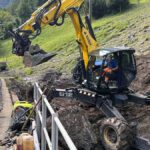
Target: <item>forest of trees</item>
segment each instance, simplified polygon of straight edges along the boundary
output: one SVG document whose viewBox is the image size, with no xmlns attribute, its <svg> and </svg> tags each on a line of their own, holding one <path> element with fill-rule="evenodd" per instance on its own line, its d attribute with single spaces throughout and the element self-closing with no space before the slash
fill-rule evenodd
<svg viewBox="0 0 150 150">
<path fill-rule="evenodd" d="M 7 38 L 8 35 L 7 34 L 5 31 L 12 28 L 13 27 L 17 26 L 22 23 L 29 18 L 34 10 L 48 0 L 13 0 L 13 3 L 6 9 L 4 9 L 0 10 L 0 33 L 1 31 L 0 37 Z M 120 12 L 125 9 L 128 8 L 129 4 L 129 0 L 92 0 L 93 16 L 96 19 L 101 17 L 107 14 L 113 13 Z M 87 1 L 88 3 L 88 0 Z M 7 17 L 4 17 L 5 16 Z"/>
<path fill-rule="evenodd" d="M 128 8 L 129 6 L 129 0 L 92 0 L 93 9 L 92 14 L 95 19 L 96 17 L 96 19 L 101 17 L 107 14 L 116 13 L 116 12 L 120 12 Z"/>
<path fill-rule="evenodd" d="M 40 6 L 42 2 L 43 3 L 47 0 L 14 0 L 14 2 L 7 8 L 0 9 L 0 39 L 5 39 L 9 36 L 7 32 L 6 31 L 15 27 L 17 27 L 22 23 L 29 18 L 31 14 L 38 6 L 39 4 Z"/>
<path fill-rule="evenodd" d="M 92 0 L 93 10 L 93 17 L 96 18 L 102 17 L 103 15 L 112 13 L 117 12 L 119 12 L 127 8 L 128 8 L 129 4 L 129 0 Z M 9 8 L 10 13 L 21 18 L 21 21 L 24 22 L 31 14 L 35 9 L 38 6 L 43 4 L 46 0 L 15 0 L 15 1 Z"/>
<path fill-rule="evenodd" d="M 8 11 L 4 10 L 0 10 L 0 39 L 4 39 L 8 37 L 7 34 L 6 30 L 7 31 L 9 29 L 13 28 L 13 26 L 16 26 L 17 20 L 17 18 L 16 18 L 9 13 Z"/>
</svg>

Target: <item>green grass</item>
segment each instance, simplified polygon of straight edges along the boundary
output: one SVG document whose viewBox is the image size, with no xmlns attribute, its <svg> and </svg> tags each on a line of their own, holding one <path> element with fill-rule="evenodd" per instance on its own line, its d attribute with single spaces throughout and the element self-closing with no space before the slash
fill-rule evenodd
<svg viewBox="0 0 150 150">
<path fill-rule="evenodd" d="M 27 75 L 31 75 L 33 72 L 32 68 L 24 68 L 24 74 Z"/>
<path fill-rule="evenodd" d="M 50 63 L 52 68 L 58 68 L 59 70 L 63 70 L 65 65 L 63 64 L 67 64 L 70 71 L 71 65 L 75 64 L 75 60 L 74 60 L 78 55 L 78 47 L 75 40 L 76 38 L 74 28 L 71 21 L 69 17 L 65 19 L 65 23 L 60 27 L 55 26 L 51 27 L 52 26 L 46 26 L 42 31 L 41 35 L 34 40 L 32 44 L 36 44 L 40 45 L 40 47 L 48 52 L 55 51 L 57 51 L 58 55 L 56 58 L 57 62 L 54 64 Z M 128 33 L 131 25 L 134 25 L 141 19 L 138 17 L 143 16 L 148 14 L 146 13 L 150 11 L 150 4 L 141 4 L 141 6 L 137 7 L 135 7 L 125 12 L 114 15 L 107 16 L 102 18 L 98 20 L 94 20 L 92 24 L 97 38 L 98 43 L 100 43 L 100 45 L 111 45 L 115 43 L 110 41 L 114 40 L 112 39 L 116 39 L 118 38 L 119 40 L 115 40 L 121 43 L 126 43 L 128 44 L 127 38 L 128 34 L 124 36 L 122 42 L 120 39 L 120 35 L 121 36 Z M 7 40 L 3 41 L 0 41 L 0 52 L 3 51 L 3 55 L 0 56 L 0 61 L 5 61 L 6 59 L 9 66 L 9 68 L 16 68 L 20 69 L 23 68 L 22 58 L 11 54 L 11 47 L 12 43 L 11 40 Z M 25 72 L 25 74 L 32 74 L 32 70 L 28 69 Z M 48 66 L 41 66 L 47 68 L 50 66 L 49 62 L 44 64 Z M 144 25 L 144 21 L 142 25 L 142 26 L 147 26 L 147 21 Z M 136 0 L 131 0 L 132 4 L 136 2 Z M 149 0 L 142 0 L 141 2 L 143 3 Z M 142 37 L 140 36 L 136 38 L 138 40 Z"/>
<path fill-rule="evenodd" d="M 10 69 L 11 68 L 22 68 L 23 66 L 22 61 L 22 57 L 19 57 L 15 55 L 12 55 L 11 51 L 12 49 L 12 41 L 10 40 L 2 40 L 4 41 L 0 41 L 0 46 L 1 44 L 0 52 L 4 55 L 0 55 L 0 62 L 6 61 Z"/>
<path fill-rule="evenodd" d="M 61 50 L 65 45 L 66 44 L 67 44 L 73 40 L 74 36 L 74 29 L 72 24 L 71 23 L 70 19 L 66 18 L 65 23 L 64 22 L 63 26 L 57 27 L 59 26 L 47 26 L 42 30 L 42 34 L 33 41 L 33 45 L 34 44 L 38 43 L 40 46 L 42 48 L 47 51 L 57 50 Z"/>
<path fill-rule="evenodd" d="M 150 2 L 150 0 L 139 0 L 139 3 L 145 3 Z M 137 4 L 138 2 L 138 0 L 130 0 L 130 3 L 133 4 Z"/>
</svg>

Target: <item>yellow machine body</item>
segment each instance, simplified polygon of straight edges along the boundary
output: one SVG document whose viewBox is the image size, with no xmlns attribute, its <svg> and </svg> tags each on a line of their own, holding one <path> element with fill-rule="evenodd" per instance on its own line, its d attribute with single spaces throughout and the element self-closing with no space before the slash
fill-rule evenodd
<svg viewBox="0 0 150 150">
<path fill-rule="evenodd" d="M 34 108 L 33 107 L 33 104 L 30 103 L 26 101 L 16 101 L 13 106 L 13 110 L 17 110 L 15 109 L 19 107 L 30 109 Z"/>
</svg>

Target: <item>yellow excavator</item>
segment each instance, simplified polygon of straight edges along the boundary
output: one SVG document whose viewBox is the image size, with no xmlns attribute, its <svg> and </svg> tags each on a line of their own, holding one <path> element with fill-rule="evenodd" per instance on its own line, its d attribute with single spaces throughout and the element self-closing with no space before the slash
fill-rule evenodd
<svg viewBox="0 0 150 150">
<path fill-rule="evenodd" d="M 123 116 L 118 111 L 115 106 L 123 106 L 129 102 L 139 103 L 147 105 L 150 104 L 150 99 L 148 96 L 140 95 L 140 96 L 136 94 L 129 89 L 128 88 L 131 82 L 135 79 L 137 70 L 136 65 L 134 54 L 135 50 L 132 48 L 125 47 L 103 48 L 99 48 L 88 16 L 85 16 L 85 25 L 82 21 L 82 19 L 79 13 L 79 9 L 83 4 L 85 0 L 49 0 L 37 9 L 25 23 L 15 30 L 9 32 L 13 38 L 13 46 L 12 53 L 13 53 L 19 56 L 24 56 L 26 52 L 28 52 L 31 42 L 30 40 L 40 35 L 42 28 L 47 25 L 54 26 L 59 26 L 63 25 L 65 18 L 65 14 L 69 15 L 71 19 L 75 29 L 76 35 L 76 40 L 79 46 L 80 50 L 80 57 L 76 66 L 73 71 L 73 77 L 76 83 L 80 84 L 82 88 L 78 88 L 64 89 L 63 90 L 57 89 L 53 89 L 52 93 L 53 93 L 52 97 L 72 97 L 84 102 L 94 105 L 99 109 L 105 114 L 107 118 L 102 124 L 100 128 L 100 135 L 102 143 L 106 149 L 113 150 L 125 150 L 131 147 L 137 148 L 141 150 L 146 150 L 150 149 L 148 141 L 142 138 L 138 137 L 134 137 L 129 126 Z M 117 62 L 117 71 L 114 72 L 115 76 L 111 77 L 111 75 L 106 83 L 105 76 L 105 70 L 108 64 L 108 58 L 115 59 Z"/>
</svg>

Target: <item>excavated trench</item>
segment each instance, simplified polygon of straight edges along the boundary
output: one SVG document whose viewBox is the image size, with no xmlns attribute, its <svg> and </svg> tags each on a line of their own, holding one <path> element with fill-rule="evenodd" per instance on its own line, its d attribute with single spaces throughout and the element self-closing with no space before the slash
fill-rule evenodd
<svg viewBox="0 0 150 150">
<path fill-rule="evenodd" d="M 47 74 L 39 78 L 39 83 L 43 90 L 45 87 L 49 89 L 46 93 L 49 101 L 53 107 L 58 113 L 59 117 L 72 139 L 79 150 L 103 150 L 103 147 L 101 146 L 99 134 L 99 127 L 104 116 L 98 109 L 94 107 L 81 102 L 67 99 L 55 99 L 51 100 L 50 90 L 52 86 L 62 88 L 69 88 L 75 86 L 72 81 L 70 75 L 63 74 L 50 70 Z M 133 122 L 133 121 L 138 123 L 137 129 L 137 133 L 146 138 L 150 139 L 150 126 L 149 122 L 150 118 L 150 106 L 145 106 L 134 104 L 130 104 L 119 110 L 129 123 Z M 137 66 L 138 70 L 137 77 L 133 83 L 132 83 L 131 87 L 134 91 L 142 93 L 150 93 L 150 54 L 146 56 L 137 57 Z M 32 84 L 18 81 L 14 79 L 8 81 L 9 88 L 17 94 L 20 100 L 27 100 L 33 101 L 33 88 Z M 60 136 L 60 150 L 66 150 L 67 148 L 64 141 Z M 50 120 L 48 117 L 47 122 L 47 126 L 50 132 Z"/>
</svg>

